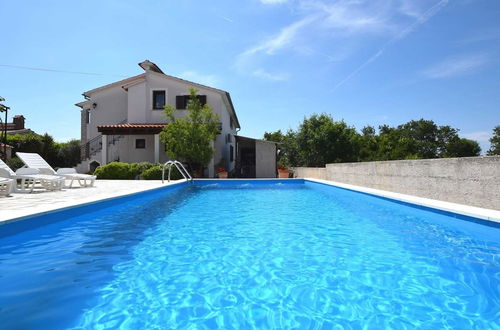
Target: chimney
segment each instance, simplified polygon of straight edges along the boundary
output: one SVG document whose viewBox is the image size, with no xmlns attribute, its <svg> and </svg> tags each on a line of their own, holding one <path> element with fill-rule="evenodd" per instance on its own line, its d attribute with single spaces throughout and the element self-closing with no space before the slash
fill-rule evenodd
<svg viewBox="0 0 500 330">
<path fill-rule="evenodd" d="M 20 115 L 17 115 L 13 117 L 14 129 L 15 130 L 20 130 L 25 128 L 25 120 L 24 116 Z"/>
</svg>

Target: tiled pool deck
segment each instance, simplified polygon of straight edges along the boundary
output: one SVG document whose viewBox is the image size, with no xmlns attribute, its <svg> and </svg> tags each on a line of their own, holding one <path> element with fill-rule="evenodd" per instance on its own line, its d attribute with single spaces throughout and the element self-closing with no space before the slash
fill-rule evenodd
<svg viewBox="0 0 500 330">
<path fill-rule="evenodd" d="M 76 188 L 66 189 L 59 191 L 36 190 L 32 193 L 13 193 L 8 197 L 0 196 L 0 222 L 47 212 L 102 200 L 136 193 L 159 188 L 181 182 L 181 180 L 162 183 L 161 181 L 137 180 L 96 180 L 94 187 L 78 187 L 78 182 Z"/>
<path fill-rule="evenodd" d="M 57 210 L 74 206 L 84 204 L 159 188 L 182 182 L 183 180 L 161 183 L 161 181 L 126 180 L 97 180 L 94 187 L 84 188 L 80 187 L 51 192 L 40 190 L 30 194 L 26 193 L 14 193 L 9 197 L 0 197 L 0 222 Z M 317 179 L 305 179 L 307 180 L 371 194 L 409 203 L 487 220 L 500 223 L 500 211 L 487 209 L 452 203 L 396 193 Z"/>
</svg>

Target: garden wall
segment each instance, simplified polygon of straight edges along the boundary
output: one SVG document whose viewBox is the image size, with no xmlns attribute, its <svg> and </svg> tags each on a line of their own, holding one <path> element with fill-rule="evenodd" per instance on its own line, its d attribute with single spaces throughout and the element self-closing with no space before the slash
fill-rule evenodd
<svg viewBox="0 0 500 330">
<path fill-rule="evenodd" d="M 295 177 L 304 178 L 316 178 L 411 195 L 492 209 L 500 210 L 500 156 L 484 157 L 449 158 L 418 160 L 407 160 L 349 163 L 327 164 L 325 168 L 295 168 Z"/>
</svg>

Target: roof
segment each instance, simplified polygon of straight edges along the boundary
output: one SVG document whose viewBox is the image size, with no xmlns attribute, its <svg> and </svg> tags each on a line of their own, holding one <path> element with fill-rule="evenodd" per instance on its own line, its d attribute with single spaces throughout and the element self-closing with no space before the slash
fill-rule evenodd
<svg viewBox="0 0 500 330">
<path fill-rule="evenodd" d="M 122 86 L 126 90 L 136 82 L 136 80 L 144 79 L 146 77 L 146 73 L 150 73 L 175 80 L 185 83 L 193 85 L 193 86 L 206 89 L 211 90 L 220 94 L 227 100 L 227 105 L 231 114 L 234 118 L 235 122 L 237 128 L 241 128 L 238 118 L 235 111 L 233 103 L 230 96 L 229 92 L 219 89 L 180 78 L 173 76 L 165 74 L 156 64 L 148 60 L 143 61 L 137 64 L 147 72 L 128 78 L 105 85 L 85 92 L 83 94 L 84 97 L 88 98 L 90 94 L 102 90 L 112 87 L 117 86 Z M 80 107 L 84 106 L 85 101 L 75 104 L 75 105 Z"/>
<path fill-rule="evenodd" d="M 102 90 L 119 85 L 124 85 L 133 81 L 137 79 L 143 78 L 145 75 L 145 73 L 142 73 L 142 74 L 131 77 L 118 81 L 92 89 L 92 90 L 87 91 L 82 94 L 85 97 L 89 97 L 89 95 L 95 92 Z"/>
<path fill-rule="evenodd" d="M 278 142 L 265 140 L 261 139 L 257 139 L 248 137 L 246 137 L 239 135 L 235 135 L 235 137 L 236 139 L 256 141 L 266 143 L 277 144 L 281 144 Z"/>
<path fill-rule="evenodd" d="M 147 124 L 140 124 L 126 123 L 128 124 L 105 125 L 97 126 L 98 131 L 104 135 L 130 135 L 145 134 L 143 135 L 159 134 L 167 124 L 163 123 Z"/>
</svg>

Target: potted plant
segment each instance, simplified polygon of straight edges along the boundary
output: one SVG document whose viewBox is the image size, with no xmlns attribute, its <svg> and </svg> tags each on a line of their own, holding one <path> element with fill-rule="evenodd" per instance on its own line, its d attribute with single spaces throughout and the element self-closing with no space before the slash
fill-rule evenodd
<svg viewBox="0 0 500 330">
<path fill-rule="evenodd" d="M 281 165 L 278 165 L 278 177 L 281 178 L 289 178 L 290 171 L 285 167 Z"/>
<path fill-rule="evenodd" d="M 225 168 L 221 167 L 220 167 L 218 168 L 217 169 L 218 177 L 221 179 L 227 179 L 228 175 L 228 173 Z"/>
</svg>

